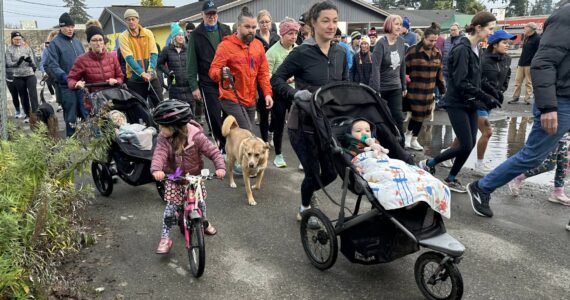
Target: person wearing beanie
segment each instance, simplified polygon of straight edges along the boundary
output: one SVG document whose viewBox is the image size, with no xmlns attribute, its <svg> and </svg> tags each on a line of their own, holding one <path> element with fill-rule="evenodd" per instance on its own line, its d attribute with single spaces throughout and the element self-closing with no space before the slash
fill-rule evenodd
<svg viewBox="0 0 570 300">
<path fill-rule="evenodd" d="M 278 68 L 293 49 L 301 26 L 297 21 L 291 18 L 286 18 L 281 21 L 279 27 L 280 41 L 272 46 L 266 53 L 269 69 L 271 76 L 276 72 Z M 271 110 L 271 124 L 273 128 L 273 145 L 275 149 L 275 154 L 274 165 L 279 168 L 283 168 L 287 167 L 282 151 L 282 144 L 285 122 L 286 111 L 289 110 L 292 103 L 290 101 L 282 99 L 275 99 L 273 108 Z M 294 82 L 291 78 L 290 85 L 294 88 Z"/>
<path fill-rule="evenodd" d="M 140 25 L 139 15 L 135 9 L 127 9 L 124 14 L 125 21 L 127 25 L 127 29 L 119 35 L 119 39 L 120 51 L 126 63 L 126 69 L 127 85 L 129 89 L 137 93 L 144 99 L 149 98 L 154 107 L 163 101 L 162 90 L 162 84 L 159 82 L 156 70 L 158 55 L 159 51 L 153 33 L 149 30 Z"/>
<path fill-rule="evenodd" d="M 513 99 L 507 103 L 512 104 L 519 103 L 519 98 L 522 91 L 522 84 L 525 82 L 526 93 L 524 97 L 524 103 L 530 106 L 530 99 L 533 94 L 533 86 L 530 69 L 531 63 L 538 50 L 541 39 L 540 35 L 536 31 L 538 27 L 536 23 L 530 22 L 524 26 L 524 38 L 521 55 L 519 59 L 516 72 Z"/>
<path fill-rule="evenodd" d="M 351 33 L 351 43 L 353 55 L 355 55 L 359 53 L 360 51 L 359 47 L 360 43 L 360 40 L 362 36 L 361 32 L 355 31 Z"/>
<path fill-rule="evenodd" d="M 184 30 L 175 22 L 171 24 L 170 42 L 161 52 L 158 58 L 157 67 L 167 78 L 169 97 L 169 99 L 176 99 L 190 104 L 194 113 L 195 111 L 195 102 L 192 96 L 188 79 L 186 75 L 187 65 L 187 48 L 185 44 Z"/>
<path fill-rule="evenodd" d="M 368 84 L 370 80 L 370 77 L 372 69 L 372 54 L 370 50 L 370 38 L 367 36 L 361 36 L 359 48 L 361 50 L 353 56 L 352 68 L 350 71 L 350 77 L 351 81 L 361 83 Z"/>
<path fill-rule="evenodd" d="M 37 110 L 38 106 L 38 99 L 36 86 L 37 80 L 35 73 L 36 67 L 32 50 L 29 46 L 25 45 L 23 37 L 20 32 L 14 30 L 11 34 L 11 43 L 6 49 L 6 69 L 10 70 L 10 74 L 13 78 L 13 83 L 19 95 L 23 110 L 23 113 L 20 109 L 19 103 L 14 100 L 14 105 L 18 113 L 18 117 L 22 117 L 22 114 L 25 114 L 25 118 L 24 122 L 28 124 L 31 113 Z"/>
<path fill-rule="evenodd" d="M 64 13 L 60 16 L 59 21 L 59 27 L 74 26 L 75 26 L 75 23 L 71 17 L 68 13 Z"/>
<path fill-rule="evenodd" d="M 74 36 L 75 24 L 68 13 L 63 13 L 59 19 L 60 32 L 50 43 L 48 48 L 47 73 L 53 75 L 53 79 L 57 82 L 56 86 L 59 91 L 66 125 L 66 137 L 72 136 L 75 130 L 72 125 L 76 122 L 78 118 L 85 120 L 88 115 L 83 104 L 83 90 L 70 90 L 67 83 L 68 75 L 78 56 L 82 55 L 85 51 L 81 41 Z"/>
<path fill-rule="evenodd" d="M 165 42 L 165 43 L 164 47 L 168 47 L 172 42 L 174 37 L 180 34 L 182 34 L 184 37 L 184 32 L 183 30 L 177 22 L 172 22 L 171 25 L 171 29 L 170 33 Z M 160 50 L 159 48 L 159 52 L 161 52 Z"/>
<path fill-rule="evenodd" d="M 231 35 L 232 31 L 230 27 L 219 22 L 216 3 L 212 0 L 204 1 L 202 12 L 202 21 L 191 34 L 188 41 L 187 58 L 187 75 L 192 93 L 193 99 L 205 102 L 208 121 L 210 131 L 218 143 L 220 150 L 225 151 L 225 139 L 222 135 L 221 129 L 222 123 L 222 110 L 219 98 L 218 84 L 210 79 L 208 74 L 210 67 L 218 46 L 224 37 Z"/>
<path fill-rule="evenodd" d="M 67 87 L 71 90 L 80 90 L 84 88 L 85 84 L 89 84 L 106 82 L 111 86 L 119 85 L 123 83 L 123 74 L 117 57 L 108 52 L 105 46 L 105 37 L 102 29 L 97 26 L 91 26 L 86 29 L 86 34 L 89 45 L 89 51 L 78 57 L 69 73 L 68 78 Z M 98 88 L 90 88 L 88 92 L 92 93 L 107 87 L 100 87 Z"/>
<path fill-rule="evenodd" d="M 417 34 L 413 32 L 410 30 L 411 24 L 411 23 L 408 17 L 404 17 L 403 19 L 402 26 L 402 36 L 404 39 L 406 43 L 406 49 L 416 44 L 418 39 Z"/>
</svg>

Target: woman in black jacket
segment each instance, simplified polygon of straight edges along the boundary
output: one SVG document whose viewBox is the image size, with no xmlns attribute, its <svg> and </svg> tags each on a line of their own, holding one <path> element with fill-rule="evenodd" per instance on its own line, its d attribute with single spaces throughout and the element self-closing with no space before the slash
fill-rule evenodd
<svg viewBox="0 0 570 300">
<path fill-rule="evenodd" d="M 418 166 L 435 175 L 435 166 L 439 163 L 449 159 L 456 158 L 445 182 L 451 190 L 465 194 L 466 188 L 455 178 L 467 160 L 475 144 L 477 131 L 478 109 L 485 109 L 489 110 L 500 106 L 499 100 L 481 90 L 481 65 L 479 43 L 489 36 L 496 24 L 496 19 L 494 15 L 488 12 L 479 12 L 473 18 L 470 25 L 465 27 L 466 36 L 461 38 L 460 42 L 451 51 L 448 62 L 448 70 L 451 78 L 447 84 L 447 92 L 444 98 L 445 106 L 459 145 L 454 146 L 432 159 L 422 160 Z"/>
<path fill-rule="evenodd" d="M 510 63 L 511 65 L 511 58 L 507 53 L 510 41 L 517 37 L 503 30 L 499 30 L 489 37 L 488 42 L 489 45 L 482 59 L 482 72 L 481 87 L 483 91 L 503 103 L 503 93 L 507 90 L 511 74 Z M 483 176 L 493 170 L 483 162 L 489 140 L 493 132 L 489 119 L 490 110 L 480 109 L 478 112 L 478 128 L 482 135 L 477 143 L 477 160 L 474 170 Z"/>
<path fill-rule="evenodd" d="M 336 81 L 348 81 L 348 69 L 345 49 L 337 44 L 331 44 L 336 32 L 338 17 L 337 7 L 327 1 L 314 4 L 310 10 L 307 23 L 311 23 L 314 39 L 305 40 L 303 44 L 293 49 L 272 77 L 271 82 L 276 99 L 281 99 L 303 101 L 313 101 L 312 93 L 325 84 Z M 303 211 L 317 205 L 312 193 L 321 188 L 315 174 L 320 173 L 320 180 L 325 187 L 334 180 L 337 174 L 328 155 L 319 155 L 314 151 L 317 147 L 314 138 L 302 130 L 306 124 L 311 124 L 310 120 L 300 118 L 301 114 L 297 104 L 293 104 L 288 119 L 288 132 L 291 144 L 301 163 L 305 173 L 305 177 L 301 186 L 301 193 L 302 203 L 297 215 L 297 221 L 301 220 L 301 215 Z M 296 88 L 291 87 L 286 81 L 294 76 Z"/>
<path fill-rule="evenodd" d="M 161 51 L 157 61 L 157 68 L 167 77 L 169 96 L 170 99 L 175 99 L 186 102 L 190 104 L 194 113 L 195 111 L 195 105 L 186 73 L 187 67 L 187 57 L 184 33 L 178 24 L 174 23 L 171 27 L 172 29 L 171 33 L 172 37 L 171 43 Z"/>
<path fill-rule="evenodd" d="M 257 17 L 259 28 L 256 32 L 255 38 L 259 40 L 263 45 L 265 52 L 266 52 L 276 43 L 280 41 L 280 36 L 273 30 L 271 14 L 266 10 L 260 10 Z M 258 92 L 259 96 L 257 104 L 258 119 L 260 127 L 260 134 L 263 141 L 269 144 L 272 139 L 269 135 L 270 128 L 269 121 L 269 111 L 266 107 L 262 91 L 258 85 Z"/>
</svg>

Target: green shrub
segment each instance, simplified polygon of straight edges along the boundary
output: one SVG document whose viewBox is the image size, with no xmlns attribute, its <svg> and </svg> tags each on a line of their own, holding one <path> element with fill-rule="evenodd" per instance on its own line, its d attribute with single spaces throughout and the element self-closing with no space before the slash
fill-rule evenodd
<svg viewBox="0 0 570 300">
<path fill-rule="evenodd" d="M 55 279 L 56 267 L 64 256 L 79 250 L 82 236 L 81 212 L 88 198 L 92 196 L 92 188 L 85 185 L 81 179 L 93 159 L 105 155 L 112 135 L 108 123 L 102 117 L 94 117 L 89 123 L 78 126 L 75 136 L 68 139 L 54 139 L 47 136 L 45 127 L 40 127 L 36 132 L 17 132 L 12 126 L 9 140 L 0 142 L 0 299 L 9 298 L 26 298 L 43 293 L 43 289 Z M 96 137 L 92 128 L 102 128 L 101 132 L 105 132 Z M 101 115 L 105 114 L 108 108 L 104 108 Z"/>
</svg>

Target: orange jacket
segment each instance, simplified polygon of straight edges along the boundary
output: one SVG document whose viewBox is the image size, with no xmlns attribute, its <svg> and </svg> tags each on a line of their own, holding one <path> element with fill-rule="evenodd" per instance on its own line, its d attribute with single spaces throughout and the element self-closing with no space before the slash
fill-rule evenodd
<svg viewBox="0 0 570 300">
<path fill-rule="evenodd" d="M 225 66 L 229 67 L 234 77 L 236 89 L 239 96 L 241 104 L 247 107 L 253 107 L 256 103 L 257 85 L 259 84 L 264 96 L 272 96 L 272 89 L 270 83 L 270 74 L 264 48 L 262 44 L 259 40 L 255 39 L 248 45 L 244 43 L 235 34 L 225 37 L 218 47 L 214 58 L 210 66 L 209 75 L 212 80 L 216 82 L 221 82 L 221 68 Z M 224 89 L 220 83 L 219 89 L 220 99 L 229 100 L 237 103 L 233 89 Z M 229 81 L 226 79 L 223 85 L 229 87 Z"/>
</svg>

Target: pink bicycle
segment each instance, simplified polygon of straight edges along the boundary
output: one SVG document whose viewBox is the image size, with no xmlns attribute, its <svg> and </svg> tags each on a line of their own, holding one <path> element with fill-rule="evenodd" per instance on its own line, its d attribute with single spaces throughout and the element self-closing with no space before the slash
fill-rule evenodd
<svg viewBox="0 0 570 300">
<path fill-rule="evenodd" d="M 169 175 L 166 180 L 172 181 L 186 185 L 183 204 L 178 209 L 173 220 L 169 220 L 171 224 L 179 226 L 181 232 L 185 238 L 191 270 L 194 277 L 198 278 L 203 274 L 205 267 L 205 251 L 204 228 L 208 226 L 204 217 L 206 212 L 205 203 L 204 201 L 206 193 L 204 181 L 212 178 L 208 169 L 203 169 L 200 175 L 195 176 L 186 174 L 188 175 L 181 176 L 178 174 Z"/>
</svg>

